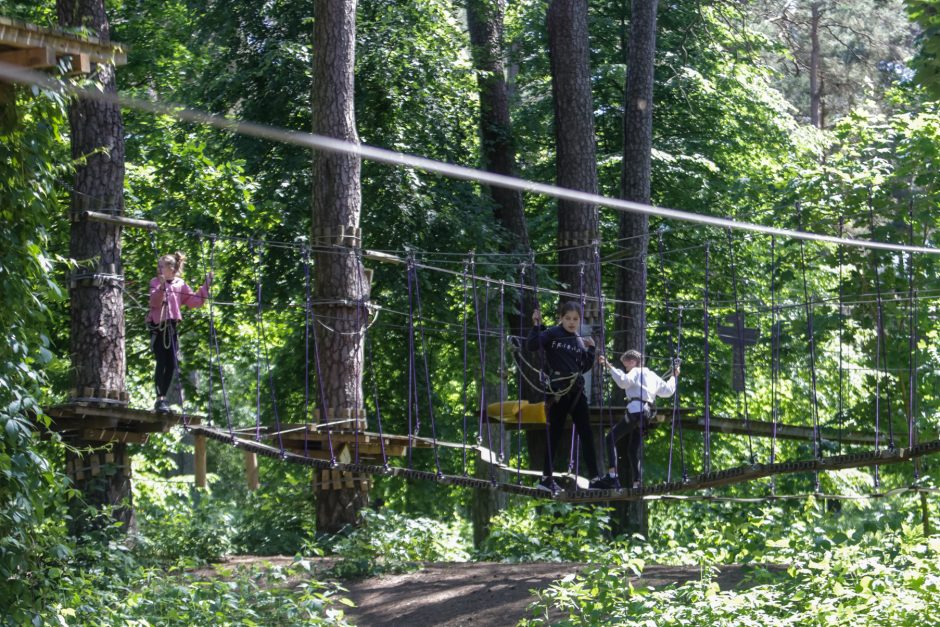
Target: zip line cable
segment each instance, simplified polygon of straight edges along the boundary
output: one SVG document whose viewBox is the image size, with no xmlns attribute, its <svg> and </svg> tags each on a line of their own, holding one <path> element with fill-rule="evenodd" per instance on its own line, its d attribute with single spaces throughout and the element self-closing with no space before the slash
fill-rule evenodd
<svg viewBox="0 0 940 627">
<path fill-rule="evenodd" d="M 181 106 L 146 100 L 68 84 L 40 73 L 0 62 L 0 78 L 17 83 L 98 102 L 102 102 L 199 124 L 242 135 L 329 152 L 355 156 L 359 158 L 401 167 L 410 167 L 456 179 L 464 180 L 591 205 L 598 205 L 623 212 L 636 213 L 721 228 L 729 228 L 792 238 L 799 240 L 824 242 L 862 248 L 939 255 L 940 249 L 847 238 L 769 226 L 627 201 L 526 180 L 367 145 L 354 143 L 315 134 L 233 119 Z"/>
</svg>

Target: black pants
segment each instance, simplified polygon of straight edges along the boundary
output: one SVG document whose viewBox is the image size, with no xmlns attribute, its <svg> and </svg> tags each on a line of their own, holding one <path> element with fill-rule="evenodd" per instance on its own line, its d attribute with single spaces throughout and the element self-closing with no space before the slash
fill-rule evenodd
<svg viewBox="0 0 940 627">
<path fill-rule="evenodd" d="M 586 398 L 583 392 L 583 386 L 576 385 L 575 388 L 550 405 L 548 416 L 548 441 L 546 446 L 543 467 L 543 475 L 549 477 L 553 475 L 553 462 L 557 457 L 559 446 L 561 442 L 567 416 L 571 414 L 575 430 L 580 438 L 585 463 L 592 478 L 599 474 L 596 455 L 590 425 L 589 412 Z"/>
<path fill-rule="evenodd" d="M 166 396 L 176 371 L 177 363 L 176 349 L 178 345 L 178 339 L 175 321 L 167 321 L 159 325 L 150 324 L 151 342 L 151 348 L 155 357 L 155 383 L 158 397 Z"/>
<path fill-rule="evenodd" d="M 617 451 L 617 443 L 626 437 L 627 443 L 626 453 L 628 466 L 632 475 L 629 480 L 635 482 L 642 480 L 642 465 L 643 439 L 644 431 L 648 427 L 646 415 L 642 412 L 627 413 L 627 416 L 612 427 L 605 439 L 610 465 L 616 467 L 618 458 Z"/>
</svg>

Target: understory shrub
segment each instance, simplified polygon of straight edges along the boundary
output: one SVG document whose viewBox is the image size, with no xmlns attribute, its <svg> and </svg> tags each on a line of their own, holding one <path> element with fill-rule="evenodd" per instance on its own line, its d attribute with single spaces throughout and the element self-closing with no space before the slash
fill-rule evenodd
<svg viewBox="0 0 940 627">
<path fill-rule="evenodd" d="M 608 542 L 606 535 L 610 530 L 610 509 L 601 507 L 587 507 L 555 502 L 526 500 L 501 512 L 492 518 L 490 532 L 482 549 L 481 558 L 512 562 L 537 561 L 590 561 L 607 549 Z"/>
<path fill-rule="evenodd" d="M 330 540 L 331 550 L 341 558 L 331 572 L 337 577 L 360 577 L 387 572 L 405 572 L 418 568 L 421 562 L 443 561 L 460 562 L 469 560 L 469 549 L 467 540 L 459 527 L 424 517 L 414 518 L 391 511 L 362 510 L 362 524 L 347 535 L 335 537 Z"/>
</svg>

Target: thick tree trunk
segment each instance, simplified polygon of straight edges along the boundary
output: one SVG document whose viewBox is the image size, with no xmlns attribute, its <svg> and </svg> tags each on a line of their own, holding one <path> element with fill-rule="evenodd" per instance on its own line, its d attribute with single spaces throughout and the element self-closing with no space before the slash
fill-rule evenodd
<svg viewBox="0 0 940 627">
<path fill-rule="evenodd" d="M 596 152 L 590 72 L 587 0 L 552 0 L 547 13 L 547 24 L 554 104 L 554 120 L 556 143 L 556 183 L 562 187 L 597 194 Z M 584 324 L 593 325 L 599 321 L 594 253 L 593 245 L 599 241 L 598 207 L 565 200 L 558 200 L 558 260 L 561 265 L 560 280 L 568 290 L 579 293 L 583 290 L 588 299 L 583 318 Z"/>
<path fill-rule="evenodd" d="M 71 282 L 71 318 L 72 398 L 93 398 L 112 403 L 126 403 L 125 376 L 125 323 L 121 280 L 97 276 L 99 280 Z M 85 209 L 123 215 L 124 131 L 120 108 L 115 104 L 76 99 L 69 104 L 72 158 L 77 162 L 70 205 L 73 216 Z M 88 467 L 103 467 L 90 456 L 67 453 L 67 467 L 81 471 L 82 479 L 73 474 L 77 486 L 90 504 L 116 507 L 112 514 L 128 528 L 134 524 L 126 444 L 115 443 L 109 456 L 118 463 L 105 463 L 103 471 L 92 476 L 82 470 Z M 77 274 L 122 275 L 120 226 L 74 219 L 71 223 L 70 256 L 81 264 Z M 110 41 L 110 29 L 103 0 L 57 0 L 58 23 L 64 27 L 86 27 L 102 41 Z M 95 76 L 106 92 L 116 92 L 114 66 L 98 64 Z"/>
<path fill-rule="evenodd" d="M 321 377 L 319 381 L 326 419 L 330 421 L 355 419 L 347 425 L 351 428 L 364 428 L 362 386 L 365 316 L 357 304 L 368 299 L 369 289 L 358 252 L 361 246 L 359 226 L 361 206 L 360 161 L 354 156 L 316 152 L 313 159 L 313 189 L 312 242 L 318 246 L 339 246 L 328 252 L 315 252 L 314 295 L 317 317 L 330 321 L 330 329 L 317 325 Z M 314 11 L 312 113 L 313 133 L 358 143 L 354 109 L 354 71 L 356 24 L 356 0 L 316 0 Z M 357 521 L 357 513 L 368 503 L 367 482 L 361 477 L 336 478 L 324 470 L 317 492 L 317 530 L 324 533 L 334 533 Z"/>
<path fill-rule="evenodd" d="M 467 0 L 467 14 L 472 56 L 477 73 L 480 99 L 480 126 L 483 167 L 488 171 L 511 176 L 516 174 L 516 155 L 510 115 L 508 85 L 505 77 L 503 39 L 505 0 Z M 521 191 L 489 186 L 487 190 L 492 201 L 496 220 L 507 232 L 509 238 L 503 246 L 504 251 L 517 253 L 526 258 L 531 249 L 524 212 L 523 197 Z M 507 505 L 505 494 L 489 490 L 476 490 L 473 497 L 472 517 L 475 546 L 480 547 L 488 534 L 490 518 Z M 508 313 L 507 318 L 512 335 L 523 335 L 527 333 L 532 311 L 538 305 L 534 293 L 526 291 L 511 297 L 518 297 L 516 314 Z M 524 381 L 520 393 L 524 399 L 534 402 L 542 401 L 542 393 Z M 476 462 L 476 475 L 488 478 L 491 471 L 487 464 Z M 527 354 L 526 359 L 532 362 L 538 357 Z M 499 384 L 506 390 L 507 382 L 504 378 Z"/>
<path fill-rule="evenodd" d="M 468 26 L 472 47 L 472 55 L 477 73 L 480 96 L 481 149 L 485 169 L 499 174 L 514 175 L 516 166 L 514 142 L 510 118 L 508 92 L 503 61 L 503 21 L 505 9 L 505 0 L 468 0 L 467 7 Z M 523 206 L 523 200 L 521 191 L 491 186 L 488 191 L 494 203 L 495 216 L 498 222 L 512 235 L 511 250 L 525 254 L 530 250 L 530 246 Z"/>
<path fill-rule="evenodd" d="M 623 125 L 624 139 L 621 191 L 621 197 L 627 200 L 648 204 L 651 196 L 651 165 L 654 64 L 656 45 L 657 0 L 633 0 L 630 37 L 628 43 Z M 621 213 L 619 236 L 623 242 L 624 265 L 618 276 L 617 287 L 618 309 L 616 345 L 620 351 L 632 348 L 645 352 L 646 340 L 646 317 L 645 306 L 647 283 L 647 254 L 649 234 L 648 218 L 645 214 Z M 623 531 L 647 533 L 648 527 L 647 509 L 644 500 L 617 504 L 618 520 L 623 526 Z M 640 478 L 634 477 L 622 455 L 617 466 L 627 486 Z"/>
</svg>

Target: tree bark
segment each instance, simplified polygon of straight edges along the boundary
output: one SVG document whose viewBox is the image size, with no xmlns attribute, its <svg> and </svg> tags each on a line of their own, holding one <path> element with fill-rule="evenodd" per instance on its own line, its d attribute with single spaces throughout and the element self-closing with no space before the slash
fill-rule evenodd
<svg viewBox="0 0 940 627">
<path fill-rule="evenodd" d="M 590 70 L 587 0 L 552 0 L 547 13 L 547 26 L 554 106 L 554 120 L 556 143 L 556 183 L 561 187 L 597 194 L 596 152 Z M 594 253 L 593 245 L 599 241 L 598 207 L 565 200 L 558 200 L 558 260 L 561 265 L 559 280 L 567 289 L 576 293 L 584 292 L 588 298 L 582 320 L 585 324 L 594 325 L 599 321 Z"/>
<path fill-rule="evenodd" d="M 126 402 L 125 325 L 121 280 L 100 279 L 72 282 L 70 287 L 71 319 L 72 398 L 98 398 L 117 403 Z M 69 207 L 73 216 L 82 211 L 89 210 L 123 215 L 124 131 L 120 109 L 116 104 L 76 99 L 69 106 L 72 157 L 77 163 Z M 120 226 L 73 219 L 70 236 L 70 256 L 80 263 L 79 274 L 122 275 Z M 113 507 L 112 515 L 124 524 L 125 530 L 134 526 L 128 463 L 106 464 L 103 473 L 75 482 L 89 504 Z M 56 4 L 59 25 L 66 28 L 84 27 L 104 42 L 110 41 L 110 29 L 103 0 L 58 0 Z M 97 64 L 95 77 L 105 92 L 116 93 L 115 68 L 107 64 Z M 90 463 L 91 457 L 67 453 L 67 468 L 82 469 Z M 114 443 L 112 450 L 113 459 L 127 461 L 126 443 Z"/>
<path fill-rule="evenodd" d="M 484 167 L 487 171 L 511 176 L 516 174 L 515 147 L 510 117 L 508 92 L 503 61 L 503 22 L 505 10 L 505 0 L 468 0 L 467 7 L 468 27 L 472 46 L 471 51 L 477 75 L 480 97 L 480 114 L 481 148 Z M 521 191 L 489 186 L 488 191 L 493 201 L 496 220 L 512 235 L 509 250 L 525 254 L 529 252 L 530 246 L 523 206 L 523 197 Z"/>
<path fill-rule="evenodd" d="M 313 187 L 312 242 L 318 246 L 336 246 L 327 253 L 318 248 L 314 255 L 314 296 L 316 317 L 329 321 L 330 330 L 317 324 L 321 376 L 318 381 L 323 404 L 321 418 L 327 420 L 356 419 L 348 425 L 353 428 L 364 427 L 362 385 L 363 363 L 363 339 L 366 317 L 358 304 L 367 301 L 369 289 L 359 254 L 361 245 L 359 228 L 361 207 L 360 162 L 356 156 L 316 152 L 313 158 Z M 313 40 L 312 124 L 314 133 L 358 143 L 354 106 L 354 74 L 356 23 L 356 0 L 316 0 Z M 320 481 L 317 493 L 317 529 L 324 533 L 334 533 L 357 521 L 359 510 L 367 505 L 367 481 L 358 476 L 349 481 Z"/>
<path fill-rule="evenodd" d="M 630 35 L 628 43 L 623 122 L 623 149 L 621 198 L 649 205 L 651 197 L 651 165 L 654 64 L 656 45 L 657 0 L 633 0 Z M 618 350 L 635 349 L 645 353 L 646 341 L 646 321 L 647 257 L 649 238 L 648 215 L 634 213 L 620 213 L 619 236 L 623 244 L 623 269 L 618 273 L 617 288 L 618 308 L 616 344 Z M 648 530 L 648 515 L 645 501 L 618 503 L 618 520 L 624 527 L 624 531 L 646 534 Z M 619 470 L 627 485 L 640 478 L 634 477 L 622 456 L 618 461 Z"/>
</svg>

